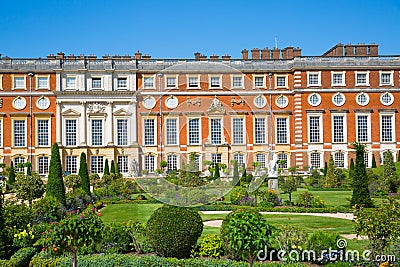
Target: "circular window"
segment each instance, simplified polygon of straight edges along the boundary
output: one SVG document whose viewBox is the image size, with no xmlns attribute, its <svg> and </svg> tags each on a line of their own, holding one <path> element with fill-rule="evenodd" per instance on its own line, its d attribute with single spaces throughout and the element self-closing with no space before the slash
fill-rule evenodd
<svg viewBox="0 0 400 267">
<path fill-rule="evenodd" d="M 50 102 L 48 98 L 44 97 L 40 97 L 37 101 L 36 104 L 39 109 L 44 110 L 48 108 L 49 108 L 50 104 Z"/>
<path fill-rule="evenodd" d="M 342 106 L 345 102 L 345 96 L 341 93 L 336 93 L 332 98 L 332 102 L 337 106 Z"/>
<path fill-rule="evenodd" d="M 264 108 L 266 105 L 266 100 L 265 96 L 261 95 L 257 96 L 254 100 L 254 105 L 258 108 Z"/>
<path fill-rule="evenodd" d="M 25 108 L 26 106 L 26 102 L 25 98 L 19 96 L 17 97 L 13 100 L 12 104 L 14 108 L 20 110 Z"/>
<path fill-rule="evenodd" d="M 314 93 L 310 95 L 309 94 L 308 101 L 311 106 L 318 106 L 321 102 L 321 96 L 319 94 L 315 93 Z"/>
<path fill-rule="evenodd" d="M 154 107 L 156 104 L 156 99 L 155 101 L 154 97 L 148 96 L 143 100 L 143 104 L 146 109 L 150 109 L 154 108 Z"/>
<path fill-rule="evenodd" d="M 388 92 L 381 94 L 380 100 L 382 104 L 388 106 L 392 104 L 393 104 L 394 100 L 394 98 L 392 94 Z"/>
<path fill-rule="evenodd" d="M 356 96 L 356 102 L 361 106 L 366 106 L 369 102 L 370 98 L 369 100 L 369 95 L 365 93 L 362 92 L 360 93 Z"/>
<path fill-rule="evenodd" d="M 279 108 L 283 108 L 287 107 L 288 103 L 288 98 L 286 96 L 282 95 L 281 95 L 277 98 L 276 99 L 276 104 Z"/>
<path fill-rule="evenodd" d="M 177 107 L 178 105 L 178 99 L 176 97 L 172 96 L 171 96 L 169 97 L 165 100 L 165 102 L 166 106 L 170 109 L 173 109 Z"/>
</svg>

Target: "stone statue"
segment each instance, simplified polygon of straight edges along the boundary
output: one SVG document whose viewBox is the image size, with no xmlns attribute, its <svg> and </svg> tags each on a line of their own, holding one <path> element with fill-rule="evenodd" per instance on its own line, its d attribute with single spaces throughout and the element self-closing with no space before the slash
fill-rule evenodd
<svg viewBox="0 0 400 267">
<path fill-rule="evenodd" d="M 139 176 L 138 164 L 136 160 L 137 159 L 133 159 L 132 164 L 131 162 L 131 167 L 132 175 L 135 177 Z"/>
<path fill-rule="evenodd" d="M 268 167 L 268 178 L 274 178 L 278 177 L 277 168 L 276 164 L 278 160 L 277 154 L 274 153 L 274 152 L 270 152 L 272 153 L 272 158 L 270 162 L 269 160 Z"/>
</svg>

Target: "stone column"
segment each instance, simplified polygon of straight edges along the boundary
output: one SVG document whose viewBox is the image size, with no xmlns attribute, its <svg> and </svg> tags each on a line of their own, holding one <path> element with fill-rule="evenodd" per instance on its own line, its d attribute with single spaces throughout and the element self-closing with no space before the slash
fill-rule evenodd
<svg viewBox="0 0 400 267">
<path fill-rule="evenodd" d="M 87 122 L 89 119 L 88 117 L 87 119 L 86 105 L 86 101 L 81 101 L 80 103 L 82 107 L 83 125 L 84 126 L 80 129 L 83 129 L 83 134 L 81 134 L 81 146 L 87 146 Z"/>
</svg>

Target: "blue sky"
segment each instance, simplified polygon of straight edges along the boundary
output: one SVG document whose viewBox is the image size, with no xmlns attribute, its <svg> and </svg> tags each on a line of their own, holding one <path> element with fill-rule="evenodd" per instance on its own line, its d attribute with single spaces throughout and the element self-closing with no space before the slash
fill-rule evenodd
<svg viewBox="0 0 400 267">
<path fill-rule="evenodd" d="M 381 55 L 400 54 L 400 0 L 354 0 L 271 1 L 203 0 L 199 1 L 123 0 L 44 0 L 40 1 L 0 0 L 0 53 L 10 57 L 44 57 L 50 53 L 64 52 L 68 54 L 93 54 L 100 56 L 107 54 L 133 54 L 137 50 L 149 54 L 154 58 L 194 58 L 193 53 L 197 51 L 207 55 L 215 54 L 220 55 L 229 54 L 238 59 L 242 49 L 273 47 L 277 38 L 278 47 L 300 46 L 303 55 L 320 55 L 338 42 L 347 43 L 378 43 Z"/>
</svg>

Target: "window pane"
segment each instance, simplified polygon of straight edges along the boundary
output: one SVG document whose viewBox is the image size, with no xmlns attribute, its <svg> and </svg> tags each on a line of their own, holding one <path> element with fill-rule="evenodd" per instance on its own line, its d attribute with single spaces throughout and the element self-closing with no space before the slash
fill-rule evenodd
<svg viewBox="0 0 400 267">
<path fill-rule="evenodd" d="M 285 118 L 277 118 L 277 143 L 280 144 L 284 144 L 288 142 L 287 133 L 287 119 Z"/>
<path fill-rule="evenodd" d="M 67 77 L 66 80 L 66 87 L 69 88 L 76 88 L 76 78 L 74 77 Z"/>
<path fill-rule="evenodd" d="M 155 145 L 155 120 L 153 119 L 145 119 L 144 122 L 144 141 L 145 145 Z"/>
<path fill-rule="evenodd" d="M 211 143 L 214 144 L 221 144 L 222 142 L 222 130 L 221 119 L 211 119 Z"/>
<path fill-rule="evenodd" d="M 266 155 L 264 154 L 256 154 L 256 159 L 255 161 L 260 163 L 260 167 L 259 165 L 260 168 L 265 168 L 266 164 L 265 165 L 266 161 Z"/>
<path fill-rule="evenodd" d="M 48 130 L 49 121 L 47 120 L 38 120 L 37 123 L 38 131 L 37 129 L 38 137 L 38 146 L 49 146 L 49 128 Z"/>
<path fill-rule="evenodd" d="M 342 116 L 334 116 L 333 119 L 333 132 L 334 130 L 333 142 L 344 142 L 344 117 Z"/>
<path fill-rule="evenodd" d="M 155 157 L 152 155 L 146 155 L 145 158 L 145 170 L 149 171 L 150 172 L 154 172 L 155 166 Z"/>
<path fill-rule="evenodd" d="M 102 173 L 104 171 L 103 164 L 103 156 L 91 156 L 91 173 Z"/>
<path fill-rule="evenodd" d="M 280 153 L 282 154 L 278 154 L 278 168 L 283 169 L 287 169 L 288 163 L 288 155 L 284 153 Z"/>
<path fill-rule="evenodd" d="M 244 142 L 244 135 L 243 118 L 234 118 L 233 121 L 233 144 L 243 144 Z"/>
<path fill-rule="evenodd" d="M 166 119 L 166 131 L 167 129 L 166 138 L 166 144 L 169 145 L 177 145 L 177 119 Z"/>
<path fill-rule="evenodd" d="M 128 132 L 127 120 L 123 119 L 125 120 L 117 120 L 117 144 L 120 146 L 128 145 Z"/>
<path fill-rule="evenodd" d="M 77 121 L 75 120 L 66 120 L 66 145 L 69 146 L 76 146 L 76 141 Z"/>
<path fill-rule="evenodd" d="M 147 88 L 153 88 L 154 86 L 154 77 L 144 77 L 144 87 Z"/>
<path fill-rule="evenodd" d="M 392 124 L 392 115 L 383 115 L 381 119 L 381 123 L 382 141 L 385 142 L 392 142 L 393 140 L 392 129 L 393 131 Z"/>
<path fill-rule="evenodd" d="M 367 142 L 369 141 L 368 134 L 368 116 L 358 116 L 357 119 L 357 132 L 358 142 Z"/>
<path fill-rule="evenodd" d="M 242 77 L 233 77 L 233 87 L 242 87 Z"/>
<path fill-rule="evenodd" d="M 25 78 L 23 77 L 15 77 L 14 80 L 14 88 L 25 88 Z"/>
<path fill-rule="evenodd" d="M 25 128 L 25 121 L 23 120 L 15 120 L 14 123 L 14 146 L 17 147 L 22 147 L 26 146 Z"/>
<path fill-rule="evenodd" d="M 285 87 L 286 85 L 286 77 L 277 77 L 277 86 L 280 87 Z"/>
<path fill-rule="evenodd" d="M 25 158 L 21 157 L 17 157 L 15 158 L 14 159 L 14 167 L 16 168 L 16 172 L 19 172 L 24 173 L 25 169 L 24 167 L 18 168 L 18 164 L 20 164 L 21 162 L 21 164 L 25 163 Z"/>
<path fill-rule="evenodd" d="M 103 128 L 102 124 L 102 120 L 92 120 L 92 145 L 95 146 L 101 146 L 103 142 L 102 141 L 103 138 L 102 133 Z"/>
<path fill-rule="evenodd" d="M 177 156 L 175 155 L 168 155 L 167 157 L 167 161 L 168 165 L 167 166 L 167 170 L 175 170 L 179 169 L 177 167 Z"/>
<path fill-rule="evenodd" d="M 255 86 L 258 87 L 263 87 L 264 85 L 264 77 L 255 77 Z"/>
<path fill-rule="evenodd" d="M 220 87 L 220 77 L 211 77 L 211 87 Z"/>
<path fill-rule="evenodd" d="M 200 143 L 200 138 L 199 133 L 200 135 L 199 128 L 199 124 L 200 120 L 198 119 L 189 119 L 189 145 L 196 145 Z"/>
<path fill-rule="evenodd" d="M 244 163 L 244 155 L 240 153 L 236 153 L 238 154 L 234 154 L 234 159 L 237 163 L 241 165 L 242 164 Z"/>
<path fill-rule="evenodd" d="M 49 165 L 49 158 L 47 157 L 39 157 L 38 160 L 38 173 L 41 175 L 47 174 L 48 173 Z"/>
<path fill-rule="evenodd" d="M 311 143 L 320 142 L 320 117 L 318 116 L 311 116 L 313 117 L 309 117 L 309 124 L 310 138 L 309 142 Z"/>
<path fill-rule="evenodd" d="M 166 86 L 169 87 L 176 87 L 176 78 L 174 77 L 167 77 L 166 80 Z"/>
<path fill-rule="evenodd" d="M 127 88 L 127 78 L 123 77 L 125 78 L 118 78 L 117 81 L 117 87 L 120 88 Z"/>
<path fill-rule="evenodd" d="M 128 156 L 123 156 L 119 155 L 117 159 L 118 163 L 119 171 L 122 173 L 128 173 L 129 169 L 128 171 Z"/>
<path fill-rule="evenodd" d="M 334 154 L 334 163 L 336 167 L 344 167 L 344 153 L 340 152 L 338 152 Z"/>
<path fill-rule="evenodd" d="M 78 172 L 77 169 L 77 156 L 66 156 L 66 171 L 72 174 L 76 174 Z"/>
<path fill-rule="evenodd" d="M 92 88 L 93 88 L 97 89 L 102 88 L 102 83 L 101 78 L 92 78 Z"/>
<path fill-rule="evenodd" d="M 265 118 L 255 118 L 255 143 L 258 144 L 265 144 L 266 142 L 266 137 L 265 139 L 266 134 L 265 123 Z"/>
<path fill-rule="evenodd" d="M 38 80 L 38 86 L 36 87 L 41 88 L 46 88 L 50 87 L 48 85 L 48 78 L 44 77 L 38 77 L 37 82 Z"/>
<path fill-rule="evenodd" d="M 311 161 L 310 159 L 311 163 L 311 166 L 314 168 L 320 168 L 321 166 L 320 167 L 321 159 L 320 161 L 321 157 L 320 155 L 322 154 L 316 153 L 311 153 L 310 155 Z"/>
</svg>

